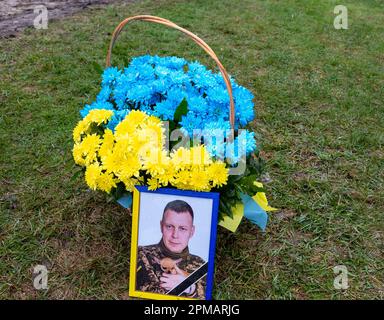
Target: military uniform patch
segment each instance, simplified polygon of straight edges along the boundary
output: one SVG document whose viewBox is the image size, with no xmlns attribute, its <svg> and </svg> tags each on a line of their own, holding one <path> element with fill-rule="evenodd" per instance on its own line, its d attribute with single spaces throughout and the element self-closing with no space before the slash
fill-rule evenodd
<svg viewBox="0 0 384 320">
<path fill-rule="evenodd" d="M 140 291 L 155 293 L 166 294 L 168 291 L 160 286 L 161 282 L 160 279 L 164 273 L 159 262 L 161 259 L 168 257 L 164 251 L 162 244 L 162 241 L 159 244 L 146 246 L 138 246 L 137 267 L 137 278 L 136 289 Z M 184 253 L 180 255 L 178 266 L 181 270 L 190 274 L 195 271 L 205 263 L 203 259 L 195 255 L 189 253 L 187 248 Z M 206 274 L 205 276 L 195 283 L 195 290 L 189 294 L 182 293 L 181 296 L 200 299 L 205 299 Z M 174 255 L 171 259 L 176 257 Z"/>
</svg>

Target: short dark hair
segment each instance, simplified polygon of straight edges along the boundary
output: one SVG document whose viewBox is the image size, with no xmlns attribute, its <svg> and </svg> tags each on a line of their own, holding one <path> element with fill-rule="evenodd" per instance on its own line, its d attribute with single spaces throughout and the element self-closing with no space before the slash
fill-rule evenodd
<svg viewBox="0 0 384 320">
<path fill-rule="evenodd" d="M 164 220 L 165 211 L 170 210 L 174 211 L 178 213 L 186 212 L 190 213 L 193 222 L 194 216 L 194 215 L 192 207 L 186 202 L 182 200 L 175 200 L 170 202 L 169 202 L 164 209 L 163 214 L 162 220 Z"/>
</svg>

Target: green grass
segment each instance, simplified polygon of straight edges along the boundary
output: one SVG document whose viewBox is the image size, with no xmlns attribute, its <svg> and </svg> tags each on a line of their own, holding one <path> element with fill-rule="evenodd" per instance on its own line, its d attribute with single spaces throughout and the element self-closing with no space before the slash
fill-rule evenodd
<svg viewBox="0 0 384 320">
<path fill-rule="evenodd" d="M 0 298 L 33 299 L 57 298 L 62 299 L 127 298 L 131 218 L 118 204 L 107 203 L 103 194 L 88 191 L 81 177 L 71 180 L 75 168 L 71 155 L 71 132 L 79 118 L 78 110 L 93 100 L 99 89 L 100 76 L 94 63 L 103 65 L 111 33 L 116 25 L 125 17 L 136 14 L 152 14 L 168 18 L 201 36 L 217 53 L 227 70 L 254 93 L 257 116 L 254 126 L 271 180 L 266 186 L 271 204 L 282 211 L 272 214 L 265 234 L 246 221 L 235 234 L 219 229 L 217 248 L 214 299 L 384 299 L 384 239 L 383 202 L 384 84 L 384 7 L 381 1 L 365 1 L 349 0 L 344 3 L 349 9 L 349 30 L 335 30 L 333 25 L 335 1 L 298 0 L 276 1 L 173 1 L 159 0 L 88 10 L 60 21 L 50 23 L 48 30 L 25 30 L 17 38 L 0 40 L 0 165 Z M 165 27 L 142 22 L 133 24 L 124 30 L 113 53 L 113 63 L 122 66 L 133 56 L 144 54 L 177 55 L 214 67 L 214 63 L 189 39 Z M 32 285 L 32 270 L 36 264 L 46 264 L 49 270 L 49 291 L 35 291 Z M 349 289 L 340 291 L 333 288 L 335 265 L 346 265 L 349 272 Z"/>
</svg>

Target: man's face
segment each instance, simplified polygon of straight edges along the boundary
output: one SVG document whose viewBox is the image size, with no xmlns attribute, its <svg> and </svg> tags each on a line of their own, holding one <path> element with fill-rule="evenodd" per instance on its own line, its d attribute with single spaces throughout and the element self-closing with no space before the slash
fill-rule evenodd
<svg viewBox="0 0 384 320">
<path fill-rule="evenodd" d="M 183 251 L 188 245 L 189 239 L 193 236 L 195 229 L 193 225 L 192 217 L 189 212 L 182 212 L 178 213 L 172 210 L 167 210 L 164 214 L 164 218 L 160 223 L 161 227 L 161 231 L 163 235 L 163 241 L 166 247 L 171 251 L 175 253 L 179 253 Z"/>
</svg>

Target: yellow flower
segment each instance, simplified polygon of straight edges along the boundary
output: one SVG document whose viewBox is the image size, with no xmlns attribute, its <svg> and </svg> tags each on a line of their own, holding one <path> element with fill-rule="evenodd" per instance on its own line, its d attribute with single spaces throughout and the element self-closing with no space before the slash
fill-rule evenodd
<svg viewBox="0 0 384 320">
<path fill-rule="evenodd" d="M 104 133 L 104 134 L 101 147 L 100 148 L 98 153 L 101 158 L 103 158 L 107 156 L 107 155 L 111 153 L 114 145 L 114 137 L 113 133 L 110 129 L 106 129 Z"/>
<path fill-rule="evenodd" d="M 121 180 L 124 184 L 126 188 L 127 191 L 132 192 L 133 192 L 135 185 L 136 185 L 140 184 L 138 179 L 132 178 L 127 178 L 129 179 L 122 178 Z"/>
<path fill-rule="evenodd" d="M 221 162 L 215 162 L 211 164 L 210 164 L 207 169 L 207 174 L 210 180 L 212 180 L 212 183 L 214 187 L 218 186 L 219 187 L 226 184 L 228 179 L 228 173 L 229 169 L 227 169 L 225 163 Z"/>
<path fill-rule="evenodd" d="M 85 166 L 86 164 L 85 160 L 83 157 L 83 149 L 81 145 L 81 144 L 76 143 L 73 148 L 73 152 L 72 150 L 74 160 L 76 164 L 80 165 L 81 166 Z"/>
<path fill-rule="evenodd" d="M 81 143 L 82 146 L 85 152 L 87 153 L 98 149 L 102 141 L 98 135 L 96 134 L 92 134 L 86 136 Z"/>
<path fill-rule="evenodd" d="M 116 186 L 115 180 L 113 176 L 113 174 L 103 173 L 98 177 L 97 182 L 98 189 L 99 189 L 108 193 L 110 193 L 112 188 L 115 188 Z"/>
<path fill-rule="evenodd" d="M 98 163 L 94 163 L 86 167 L 85 178 L 86 182 L 91 189 L 96 190 L 97 186 L 97 182 L 100 176 L 102 171 Z"/>
<path fill-rule="evenodd" d="M 176 175 L 174 182 L 175 186 L 180 189 L 188 189 L 188 188 L 190 184 L 191 172 L 188 170 L 180 170 Z"/>
<path fill-rule="evenodd" d="M 85 122 L 86 123 L 95 123 L 98 125 L 105 123 L 112 117 L 114 113 L 112 110 L 100 109 L 92 109 L 94 110 L 90 110 L 86 117 L 83 119 Z"/>
<path fill-rule="evenodd" d="M 199 170 L 192 170 L 191 172 L 191 176 L 189 185 L 192 190 L 201 191 L 209 191 L 211 187 L 209 181 L 209 179 L 205 171 Z"/>
<path fill-rule="evenodd" d="M 127 118 L 126 118 L 118 124 L 115 128 L 115 137 L 117 141 L 124 138 L 129 138 L 129 137 L 134 135 L 136 130 L 137 129 L 135 125 L 127 120 Z"/>
<path fill-rule="evenodd" d="M 147 123 L 149 124 L 144 124 L 139 132 L 140 139 L 149 143 L 153 145 L 158 145 L 156 146 L 160 147 L 163 145 L 165 138 L 164 133 L 165 129 L 164 129 L 159 122 L 159 124 L 151 123 Z"/>
<path fill-rule="evenodd" d="M 83 120 L 81 122 L 80 120 L 74 129 L 73 132 L 73 140 L 77 143 L 81 141 L 81 135 L 85 133 L 89 129 L 89 125 Z"/>
<path fill-rule="evenodd" d="M 113 149 L 113 152 L 123 159 L 127 158 L 129 156 L 127 155 L 133 156 L 134 152 L 132 151 L 134 151 L 131 144 L 129 140 L 129 138 L 122 138 L 124 139 L 117 140 Z"/>
<path fill-rule="evenodd" d="M 95 161 L 97 160 L 97 152 L 100 146 L 101 142 L 101 141 L 100 137 L 96 134 L 90 134 L 92 135 L 88 135 L 82 140 L 81 145 L 82 150 L 85 157 L 85 161 L 86 165 L 90 164 Z"/>
<path fill-rule="evenodd" d="M 148 116 L 146 113 L 138 110 L 133 110 L 131 111 L 130 111 L 123 121 L 125 121 L 129 122 L 132 126 L 136 127 L 140 125 Z"/>
<path fill-rule="evenodd" d="M 121 168 L 122 163 L 123 159 L 124 158 L 120 157 L 118 153 L 111 150 L 111 151 L 102 158 L 102 168 L 108 173 L 114 173 L 117 175 Z"/>
<path fill-rule="evenodd" d="M 166 186 L 169 184 L 173 185 L 175 181 L 175 176 L 176 172 L 175 172 L 174 168 L 170 162 L 168 164 L 164 165 L 163 166 L 163 173 L 155 176 L 159 181 L 162 186 Z"/>
<path fill-rule="evenodd" d="M 163 149 L 165 139 L 164 128 L 160 119 L 140 111 L 134 110 L 129 113 L 126 118 L 117 125 L 114 134 L 110 129 L 105 129 L 102 138 L 97 134 L 89 134 L 92 122 L 99 125 L 108 121 L 114 113 L 110 110 L 91 110 L 89 114 L 75 127 L 73 134 L 75 142 L 73 149 L 73 156 L 76 163 L 86 167 L 85 179 L 89 187 L 93 189 L 99 189 L 108 193 L 120 182 L 124 183 L 126 190 L 133 191 L 135 185 L 143 184 L 146 178 L 149 190 L 155 190 L 162 186 L 172 185 L 180 189 L 190 189 L 198 191 L 209 191 L 213 187 L 220 187 L 228 182 L 228 170 L 224 162 L 213 162 L 205 146 L 201 145 L 187 149 L 182 147 L 168 155 L 167 151 Z"/>
<path fill-rule="evenodd" d="M 85 135 L 89 129 L 91 124 L 95 123 L 98 125 L 105 123 L 111 118 L 113 114 L 112 110 L 99 109 L 95 109 L 90 111 L 86 117 L 80 121 L 78 123 L 74 129 L 73 132 L 73 140 L 77 143 L 81 141 L 81 137 L 84 133 Z"/>
<path fill-rule="evenodd" d="M 139 136 L 137 135 L 133 135 L 128 141 L 129 145 L 129 149 L 130 147 L 132 151 L 131 154 L 133 154 L 137 155 L 141 158 L 145 158 L 149 155 L 148 154 L 152 149 L 150 145 L 141 140 Z"/>
<path fill-rule="evenodd" d="M 142 165 L 137 157 L 128 157 L 128 158 L 124 160 L 125 161 L 121 163 L 118 175 L 121 179 L 127 179 L 133 177 L 139 177 L 140 173 L 139 171 L 142 169 Z"/>
<path fill-rule="evenodd" d="M 184 147 L 177 148 L 179 149 L 173 151 L 171 155 L 171 160 L 173 167 L 174 165 L 175 170 L 182 169 L 186 168 L 185 167 L 190 165 L 191 161 L 191 154 L 189 149 L 185 149 Z"/>
<path fill-rule="evenodd" d="M 158 179 L 154 178 L 150 178 L 148 181 L 148 190 L 154 190 L 158 189 L 160 185 L 159 186 L 159 182 Z"/>
<path fill-rule="evenodd" d="M 157 150 L 153 150 L 147 158 L 143 159 L 143 169 L 153 176 L 156 175 L 161 175 L 165 173 L 165 168 L 169 165 L 170 161 L 170 160 L 165 150 L 155 149 Z"/>
<path fill-rule="evenodd" d="M 151 115 L 152 116 L 148 116 L 147 120 L 146 118 L 146 123 L 151 124 L 149 123 L 157 124 L 161 124 L 162 122 L 163 121 L 159 118 L 155 116 Z"/>
<path fill-rule="evenodd" d="M 209 153 L 203 144 L 199 146 L 191 147 L 190 151 L 191 153 L 191 161 L 192 165 L 196 166 L 209 164 L 212 163 L 212 160 Z"/>
</svg>

